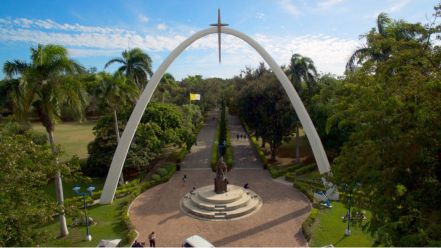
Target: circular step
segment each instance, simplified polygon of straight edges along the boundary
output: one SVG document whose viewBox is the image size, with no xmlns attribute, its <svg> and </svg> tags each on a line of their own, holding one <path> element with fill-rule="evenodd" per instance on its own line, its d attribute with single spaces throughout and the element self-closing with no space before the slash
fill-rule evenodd
<svg viewBox="0 0 441 248">
<path fill-rule="evenodd" d="M 183 197 L 180 203 L 181 209 L 183 212 L 192 217 L 200 219 L 214 221 L 231 220 L 245 217 L 259 210 L 262 205 L 262 199 L 254 191 L 234 185 L 228 185 L 228 191 L 222 194 L 215 194 L 213 184 L 196 189 L 194 192 L 188 193 Z"/>
</svg>

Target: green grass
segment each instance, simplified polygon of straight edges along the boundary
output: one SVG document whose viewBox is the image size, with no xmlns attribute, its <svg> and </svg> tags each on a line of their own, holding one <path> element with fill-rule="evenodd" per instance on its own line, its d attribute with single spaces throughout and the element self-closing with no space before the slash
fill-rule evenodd
<svg viewBox="0 0 441 248">
<path fill-rule="evenodd" d="M 278 151 L 278 156 L 281 157 L 295 158 L 296 148 L 296 140 L 295 135 L 294 133 L 292 137 L 288 142 L 284 142 L 280 147 Z M 300 153 L 300 157 L 310 156 L 308 155 L 312 154 L 312 151 L 309 142 L 303 131 L 303 129 L 300 129 L 300 138 L 299 136 L 300 144 L 299 148 Z"/>
<path fill-rule="evenodd" d="M 62 149 L 64 152 L 59 159 L 64 160 L 71 158 L 73 155 L 77 155 L 81 159 L 86 159 L 88 156 L 87 147 L 88 143 L 94 140 L 94 136 L 92 130 L 96 123 L 95 121 L 88 121 L 83 123 L 73 122 L 63 122 L 55 124 L 55 132 L 54 136 L 56 144 L 60 144 Z M 46 133 L 45 128 L 39 123 L 36 122 L 32 124 L 32 128 L 37 131 L 44 133 Z"/>
<path fill-rule="evenodd" d="M 311 230 L 312 232 L 312 236 L 309 245 L 312 247 L 320 247 L 331 244 L 337 247 L 372 247 L 374 243 L 374 239 L 369 234 L 362 231 L 358 224 L 351 224 L 351 235 L 347 237 L 344 234 L 345 230 L 347 226 L 347 222 L 342 221 L 341 217 L 345 215 L 347 210 L 341 202 L 333 202 L 332 204 L 333 208 L 320 210 L 316 221 L 313 225 Z"/>
<path fill-rule="evenodd" d="M 66 237 L 60 238 L 56 238 L 59 234 L 59 222 L 55 222 L 44 228 L 52 234 L 53 238 L 49 240 L 49 242 L 45 244 L 41 244 L 41 246 L 58 247 L 96 247 L 101 239 L 123 239 L 127 230 L 121 220 L 121 202 L 124 201 L 124 197 L 120 199 L 116 199 L 111 205 L 96 205 L 88 208 L 88 216 L 90 216 L 98 223 L 90 227 L 90 232 L 93 238 L 91 242 L 85 241 L 86 231 L 86 227 L 69 227 L 70 234 Z M 69 218 L 68 223 L 69 224 L 73 221 Z"/>
<path fill-rule="evenodd" d="M 105 182 L 105 178 L 92 178 L 92 182 L 86 184 L 82 183 L 78 183 L 81 187 L 81 191 L 85 191 L 87 187 L 91 184 L 95 186 L 95 192 L 102 190 Z M 64 197 L 65 199 L 70 198 L 74 196 L 77 196 L 72 190 L 74 184 L 78 184 L 74 182 L 64 182 L 63 180 L 63 187 Z M 47 185 L 43 189 L 45 193 L 49 195 L 52 199 L 56 200 L 55 187 L 55 186 L 54 182 L 52 182 Z"/>
</svg>

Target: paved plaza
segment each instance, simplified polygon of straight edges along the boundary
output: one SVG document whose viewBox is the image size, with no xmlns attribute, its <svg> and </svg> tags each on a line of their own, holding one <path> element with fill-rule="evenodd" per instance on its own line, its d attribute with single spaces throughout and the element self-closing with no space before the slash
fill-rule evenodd
<svg viewBox="0 0 441 248">
<path fill-rule="evenodd" d="M 228 176 L 230 184 L 243 185 L 249 182 L 250 188 L 262 197 L 263 205 L 259 211 L 243 219 L 227 221 L 205 221 L 192 218 L 181 212 L 179 205 L 180 199 L 194 187 L 200 187 L 212 184 L 215 174 L 209 168 L 209 159 L 211 151 L 211 142 L 214 136 L 215 122 L 210 114 L 205 124 L 198 136 L 198 144 L 186 158 L 184 162 L 183 170 L 177 172 L 169 182 L 153 188 L 141 194 L 132 204 L 129 211 L 131 220 L 136 229 L 140 233 L 139 240 L 146 241 L 149 233 L 153 231 L 157 234 L 157 246 L 180 246 L 185 238 L 196 234 L 202 236 L 216 246 L 307 246 L 306 242 L 301 231 L 301 225 L 307 217 L 311 207 L 307 198 L 300 192 L 288 184 L 281 183 L 272 179 L 267 171 L 262 169 L 262 165 L 256 156 L 248 140 L 236 141 L 235 131 L 245 133 L 236 117 L 229 115 L 228 118 L 232 144 L 234 151 L 234 163 L 237 168 L 229 172 Z M 182 179 L 184 174 L 188 175 L 185 183 Z"/>
</svg>

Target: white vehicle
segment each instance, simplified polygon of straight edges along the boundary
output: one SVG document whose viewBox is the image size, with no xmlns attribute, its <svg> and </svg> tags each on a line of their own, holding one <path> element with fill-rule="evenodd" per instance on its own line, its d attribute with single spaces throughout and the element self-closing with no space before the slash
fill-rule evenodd
<svg viewBox="0 0 441 248">
<path fill-rule="evenodd" d="M 200 236 L 198 235 L 194 235 L 184 240 L 183 244 L 182 242 L 182 247 L 214 247 L 212 244 Z"/>
</svg>

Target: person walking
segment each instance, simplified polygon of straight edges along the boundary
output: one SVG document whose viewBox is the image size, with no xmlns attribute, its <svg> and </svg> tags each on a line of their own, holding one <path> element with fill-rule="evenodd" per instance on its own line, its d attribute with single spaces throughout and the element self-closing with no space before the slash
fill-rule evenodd
<svg viewBox="0 0 441 248">
<path fill-rule="evenodd" d="M 149 236 L 149 241 L 150 247 L 156 247 L 155 240 L 156 242 L 156 236 L 155 232 L 152 232 Z"/>
</svg>

